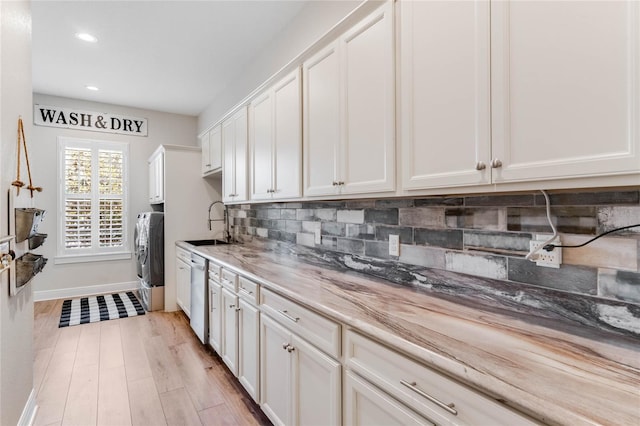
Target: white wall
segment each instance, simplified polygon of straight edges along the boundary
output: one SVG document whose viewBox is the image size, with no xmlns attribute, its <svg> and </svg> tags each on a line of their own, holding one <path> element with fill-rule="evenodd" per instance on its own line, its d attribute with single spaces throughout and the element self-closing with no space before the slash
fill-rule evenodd
<svg viewBox="0 0 640 426">
<path fill-rule="evenodd" d="M 337 1 L 321 0 L 319 1 L 310 1 L 299 13 L 267 46 L 260 55 L 256 57 L 245 68 L 245 72 L 227 86 L 225 90 L 218 94 L 209 106 L 198 117 L 198 133 L 202 132 L 219 120 L 222 116 L 264 82 L 312 44 L 360 4 L 363 0 L 343 0 Z"/>
<path fill-rule="evenodd" d="M 129 143 L 130 160 L 129 165 L 129 243 L 133 251 L 133 228 L 136 216 L 139 212 L 151 210 L 148 200 L 148 157 L 161 144 L 197 146 L 196 117 L 172 114 L 49 96 L 35 93 L 33 103 L 50 106 L 69 107 L 87 110 L 143 117 L 148 119 L 148 137 L 141 137 L 37 126 L 33 126 L 32 137 L 28 139 L 32 164 L 34 185 L 44 187 L 44 191 L 36 195 L 34 206 L 48 211 L 38 231 L 49 235 L 43 246 L 33 251 L 39 254 L 43 254 L 50 260 L 42 272 L 33 279 L 33 285 L 37 300 L 64 297 L 93 290 L 84 287 L 100 285 L 112 285 L 132 283 L 136 281 L 135 260 L 106 261 L 68 264 L 55 264 L 56 248 L 58 243 L 57 226 L 57 140 L 58 136 L 114 141 L 124 141 Z"/>
<path fill-rule="evenodd" d="M 19 116 L 23 117 L 26 133 L 30 135 L 32 118 L 31 69 L 31 18 L 29 1 L 0 1 L 0 155 L 1 159 L 0 182 L 0 237 L 8 234 L 7 220 L 8 216 L 7 191 L 14 179 L 15 165 L 17 121 Z M 0 278 L 0 425 L 16 425 L 33 389 L 33 299 L 29 283 L 18 296 L 9 297 L 8 272 L 3 272 Z"/>
</svg>

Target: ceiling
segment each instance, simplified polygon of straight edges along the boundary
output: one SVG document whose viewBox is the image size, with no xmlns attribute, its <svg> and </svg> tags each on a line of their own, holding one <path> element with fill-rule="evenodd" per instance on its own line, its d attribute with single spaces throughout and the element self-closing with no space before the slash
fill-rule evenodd
<svg viewBox="0 0 640 426">
<path fill-rule="evenodd" d="M 239 1 L 59 1 L 33 0 L 32 7 L 33 92 L 39 93 L 189 115 L 199 115 L 212 101 L 291 20 L 308 1 Z M 98 39 L 97 43 L 87 43 L 76 38 L 75 33 L 88 32 Z M 87 85 L 99 87 L 99 91 L 88 91 Z"/>
</svg>

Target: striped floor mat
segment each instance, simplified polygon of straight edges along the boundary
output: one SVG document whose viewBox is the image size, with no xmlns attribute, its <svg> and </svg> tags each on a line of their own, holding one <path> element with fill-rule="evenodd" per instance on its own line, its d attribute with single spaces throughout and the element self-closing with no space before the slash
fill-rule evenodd
<svg viewBox="0 0 640 426">
<path fill-rule="evenodd" d="M 59 327 L 64 327 L 87 323 L 134 316 L 139 315 L 144 315 L 145 311 L 133 292 L 122 292 L 124 293 L 101 295 L 75 299 L 70 299 L 63 302 L 60 320 Z"/>
</svg>

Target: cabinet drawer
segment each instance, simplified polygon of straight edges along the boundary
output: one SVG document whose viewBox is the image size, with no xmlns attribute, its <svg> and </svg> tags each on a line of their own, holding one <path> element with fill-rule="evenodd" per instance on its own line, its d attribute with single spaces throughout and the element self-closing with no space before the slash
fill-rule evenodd
<svg viewBox="0 0 640 426">
<path fill-rule="evenodd" d="M 340 348 L 341 328 L 339 324 L 332 321 L 301 306 L 290 300 L 276 294 L 268 289 L 262 288 L 260 292 L 260 299 L 261 307 L 263 311 L 270 314 L 274 319 L 313 344 L 317 347 L 335 358 L 339 358 L 341 352 Z"/>
<path fill-rule="evenodd" d="M 346 366 L 370 381 L 420 414 L 438 424 L 475 425 L 481 424 L 504 425 L 532 425 L 536 424 L 523 415 L 516 412 L 488 397 L 457 382 L 382 345 L 352 331 L 346 331 Z"/>
<path fill-rule="evenodd" d="M 235 293 L 238 291 L 238 275 L 230 271 L 221 268 L 221 284 L 226 288 L 231 291 Z"/>
<path fill-rule="evenodd" d="M 211 261 L 209 261 L 209 265 L 208 269 L 209 279 L 216 280 L 214 281 L 220 282 L 221 278 L 221 267 Z"/>
<path fill-rule="evenodd" d="M 191 253 L 187 250 L 183 249 L 179 247 L 176 247 L 176 257 L 188 264 L 190 264 L 191 260 Z"/>
<path fill-rule="evenodd" d="M 255 305 L 259 304 L 259 285 L 256 283 L 243 277 L 238 277 L 238 293 L 239 297 Z"/>
</svg>

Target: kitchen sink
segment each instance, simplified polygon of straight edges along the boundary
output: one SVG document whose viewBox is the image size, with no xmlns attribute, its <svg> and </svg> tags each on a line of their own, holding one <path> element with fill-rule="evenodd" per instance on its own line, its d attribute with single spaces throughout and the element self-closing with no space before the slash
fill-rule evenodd
<svg viewBox="0 0 640 426">
<path fill-rule="evenodd" d="M 214 239 L 207 239 L 203 240 L 187 240 L 183 242 L 190 244 L 194 246 L 202 246 L 219 245 L 223 245 L 230 244 L 227 242 L 222 240 Z"/>
</svg>

